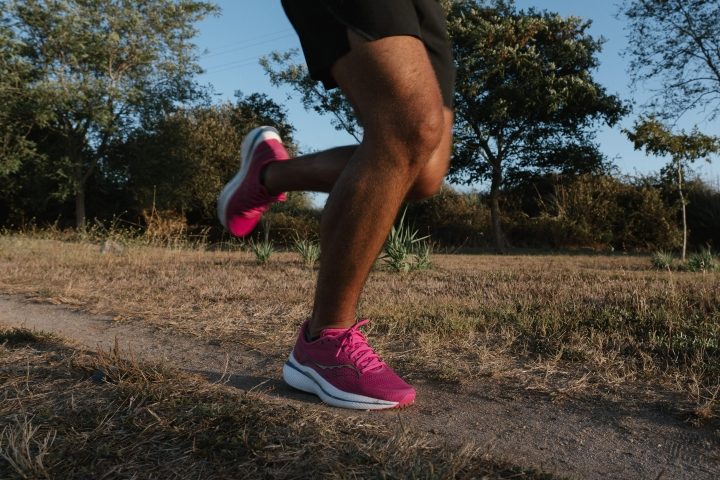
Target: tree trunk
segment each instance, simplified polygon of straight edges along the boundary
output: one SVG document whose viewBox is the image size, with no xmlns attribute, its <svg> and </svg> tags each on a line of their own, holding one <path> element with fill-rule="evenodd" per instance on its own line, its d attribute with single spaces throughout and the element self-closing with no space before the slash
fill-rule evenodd
<svg viewBox="0 0 720 480">
<path fill-rule="evenodd" d="M 78 231 L 83 232 L 85 231 L 86 223 L 85 196 L 85 185 L 79 182 L 76 188 L 75 201 L 76 227 Z"/>
<path fill-rule="evenodd" d="M 502 182 L 502 172 L 499 165 L 493 165 L 493 169 L 491 181 L 490 198 L 491 216 L 491 220 L 495 243 L 495 246 L 497 253 L 506 253 L 506 244 L 501 225 L 501 215 L 499 203 L 500 189 Z"/>
<path fill-rule="evenodd" d="M 683 227 L 683 236 L 682 259 L 683 263 L 686 259 L 686 253 L 687 247 L 688 233 L 686 211 L 686 203 L 683 191 L 683 185 L 682 164 L 679 160 L 677 165 L 678 181 L 678 189 L 681 202 L 682 215 Z"/>
</svg>

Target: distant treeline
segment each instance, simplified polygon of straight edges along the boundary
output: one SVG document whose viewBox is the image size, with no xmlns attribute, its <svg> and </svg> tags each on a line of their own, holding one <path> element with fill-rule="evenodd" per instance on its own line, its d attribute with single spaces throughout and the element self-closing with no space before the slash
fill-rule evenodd
<svg viewBox="0 0 720 480">
<path fill-rule="evenodd" d="M 178 232 L 206 231 L 211 240 L 222 238 L 223 232 L 215 216 L 216 195 L 238 167 L 238 151 L 244 133 L 259 123 L 276 125 L 293 148 L 293 130 L 282 108 L 263 95 L 255 94 L 239 98 L 235 104 L 202 106 L 177 111 L 156 124 L 154 129 L 140 128 L 109 148 L 106 161 L 87 179 L 87 218 L 142 228 L 162 217 L 178 226 Z M 509 244 L 516 247 L 551 248 L 594 248 L 639 251 L 677 248 L 681 243 L 680 203 L 670 171 L 655 177 L 639 179 L 619 178 L 606 174 L 522 176 L 502 189 L 501 198 L 503 231 Z M 55 224 L 65 229 L 75 226 L 75 199 L 70 195 L 59 195 L 67 179 L 59 175 L 54 161 L 52 136 L 37 137 L 38 153 L 34 161 L 25 161 L 20 169 L 6 176 L 0 188 L 0 225 L 9 228 Z M 494 241 L 487 193 L 464 193 L 447 186 L 439 195 L 426 201 L 409 205 L 407 217 L 421 233 L 428 233 L 439 246 L 450 249 L 460 247 L 491 247 Z M 720 192 L 698 180 L 688 182 L 690 243 L 697 248 L 708 246 L 720 248 Z M 287 242 L 296 235 L 313 237 L 318 233 L 320 212 L 311 205 L 307 196 L 295 193 L 287 203 L 276 205 L 268 219 L 271 237 L 278 243 Z"/>
<path fill-rule="evenodd" d="M 678 249 L 683 244 L 679 201 L 671 183 L 660 178 L 622 179 L 607 175 L 582 175 L 574 177 L 550 176 L 532 179 L 507 189 L 502 193 L 503 225 L 508 244 L 518 248 L 559 249 L 589 249 L 641 252 Z M 421 234 L 429 234 L 437 248 L 447 251 L 459 249 L 494 249 L 491 217 L 487 193 L 464 193 L 448 185 L 435 197 L 421 202 L 408 204 L 406 219 Z M 695 249 L 720 248 L 720 191 L 701 181 L 689 181 L 688 219 L 690 231 L 690 245 Z M 289 243 L 296 233 L 302 236 L 312 236 L 318 233 L 320 212 L 312 209 L 306 197 L 294 194 L 286 204 L 276 206 L 269 216 L 270 237 L 278 243 Z"/>
</svg>

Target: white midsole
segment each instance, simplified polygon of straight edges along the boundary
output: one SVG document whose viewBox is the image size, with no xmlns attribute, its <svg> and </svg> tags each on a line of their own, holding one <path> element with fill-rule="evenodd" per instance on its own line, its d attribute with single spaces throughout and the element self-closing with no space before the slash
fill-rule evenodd
<svg viewBox="0 0 720 480">
<path fill-rule="evenodd" d="M 274 139 L 281 142 L 281 138 L 277 130 L 272 127 L 262 126 L 254 129 L 245 136 L 241 145 L 240 154 L 241 167 L 239 171 L 222 190 L 218 198 L 217 207 L 217 214 L 223 227 L 227 228 L 226 210 L 230 200 L 236 190 L 244 180 L 249 168 L 252 150 L 263 141 Z M 263 134 L 258 135 L 262 130 Z"/>
<path fill-rule="evenodd" d="M 363 410 L 369 410 L 393 408 L 398 405 L 398 402 L 393 402 L 351 393 L 345 392 L 335 387 L 324 379 L 312 368 L 301 365 L 295 358 L 292 352 L 289 358 L 283 368 L 283 378 L 287 384 L 299 390 L 315 394 L 321 398 L 325 403 L 338 407 Z"/>
</svg>

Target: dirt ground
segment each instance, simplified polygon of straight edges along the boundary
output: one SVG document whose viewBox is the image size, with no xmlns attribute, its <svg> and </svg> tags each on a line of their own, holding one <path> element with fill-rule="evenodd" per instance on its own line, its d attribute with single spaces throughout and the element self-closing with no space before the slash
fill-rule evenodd
<svg viewBox="0 0 720 480">
<path fill-rule="evenodd" d="M 115 322 L 110 318 L 81 313 L 62 306 L 33 303 L 20 296 L 0 296 L 0 326 L 27 328 L 50 332 L 90 349 L 110 349 L 117 343 L 126 354 L 140 360 L 166 362 L 192 372 L 200 373 L 213 381 L 223 378 L 239 389 L 260 391 L 270 400 L 343 415 L 365 416 L 373 421 L 413 431 L 428 433 L 458 444 L 473 443 L 495 458 L 510 461 L 516 465 L 572 478 L 716 479 L 720 477 L 720 423 L 715 419 L 696 427 L 662 403 L 638 405 L 635 401 L 611 400 L 606 397 L 562 398 L 522 388 L 505 379 L 486 378 L 469 388 L 449 389 L 448 385 L 413 379 L 419 393 L 416 405 L 403 411 L 379 412 L 349 412 L 324 406 L 313 396 L 294 391 L 281 381 L 282 357 L 261 354 L 245 346 L 220 340 L 207 340 L 149 326 L 140 321 Z"/>
</svg>

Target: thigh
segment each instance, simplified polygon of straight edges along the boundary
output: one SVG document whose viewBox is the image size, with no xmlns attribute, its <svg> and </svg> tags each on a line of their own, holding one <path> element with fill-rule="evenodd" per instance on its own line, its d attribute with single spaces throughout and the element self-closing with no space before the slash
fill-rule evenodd
<svg viewBox="0 0 720 480">
<path fill-rule="evenodd" d="M 331 71 L 336 62 L 352 49 L 346 31 L 350 32 L 367 41 L 373 41 L 395 36 L 414 36 L 422 42 L 427 52 L 442 94 L 444 105 L 452 107 L 455 73 L 450 42 L 447 32 L 445 14 L 438 0 L 281 0 L 286 13 L 299 36 L 311 76 L 315 80 L 321 80 L 326 88 L 337 87 L 338 83 Z"/>
<path fill-rule="evenodd" d="M 351 50 L 336 62 L 332 69 L 333 76 L 350 100 L 363 124 L 366 135 L 377 130 L 392 128 L 401 130 L 423 128 L 433 129 L 439 133 L 442 128 L 443 106 L 442 94 L 425 46 L 418 38 L 410 36 L 395 36 L 369 41 L 348 30 Z"/>
<path fill-rule="evenodd" d="M 452 109 L 454 89 L 455 73 L 451 44 L 447 31 L 445 13 L 438 0 L 321 0 L 332 14 L 351 31 L 368 41 L 394 36 L 414 36 L 422 42 L 427 52 L 442 94 L 444 104 Z"/>
</svg>

